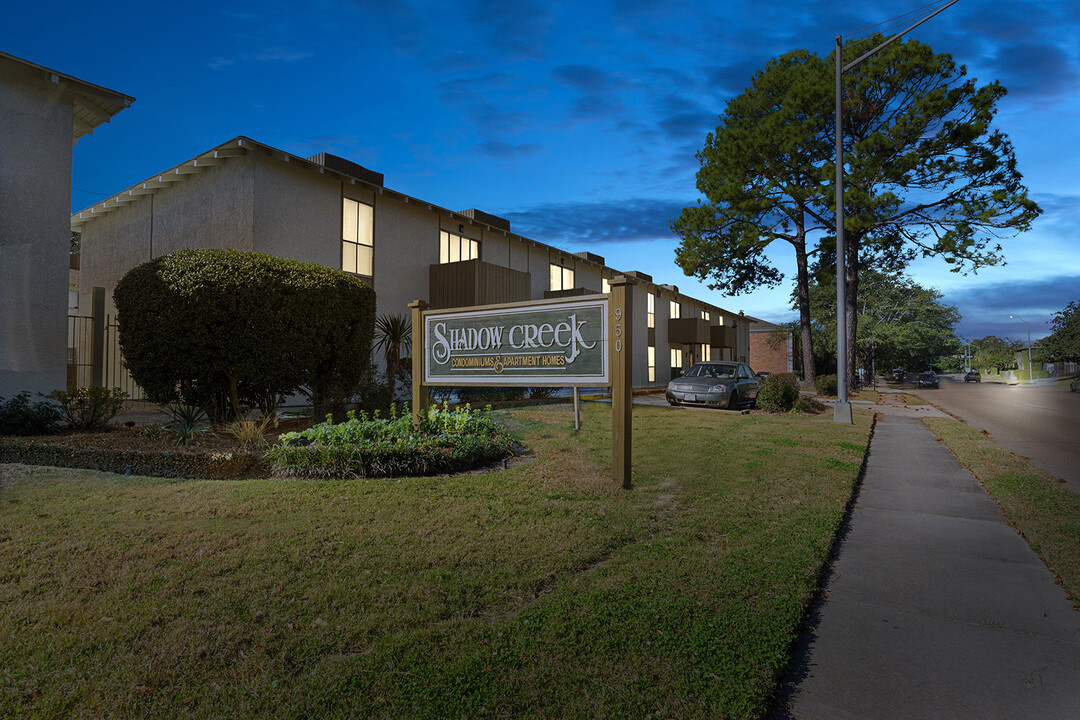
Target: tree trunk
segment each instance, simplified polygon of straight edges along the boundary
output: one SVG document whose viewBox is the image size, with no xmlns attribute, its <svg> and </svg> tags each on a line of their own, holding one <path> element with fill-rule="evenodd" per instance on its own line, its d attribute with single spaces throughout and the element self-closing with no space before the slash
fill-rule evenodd
<svg viewBox="0 0 1080 720">
<path fill-rule="evenodd" d="M 797 290 L 800 319 L 800 329 L 803 371 L 805 384 L 812 386 L 816 384 L 816 370 L 812 342 L 808 263 L 805 242 L 804 238 L 802 243 L 795 244 L 797 263 Z"/>
</svg>

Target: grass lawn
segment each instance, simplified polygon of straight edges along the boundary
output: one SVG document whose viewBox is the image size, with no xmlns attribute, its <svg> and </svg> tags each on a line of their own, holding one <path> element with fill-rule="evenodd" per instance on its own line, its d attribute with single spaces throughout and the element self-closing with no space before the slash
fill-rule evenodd
<svg viewBox="0 0 1080 720">
<path fill-rule="evenodd" d="M 626 492 L 610 484 L 610 405 L 587 404 L 580 434 L 566 405 L 515 410 L 505 414 L 537 456 L 506 471 L 427 479 L 324 481 L 278 480 L 168 480 L 59 469 L 0 466 L 0 717 L 530 717 L 744 718 L 765 713 L 848 501 L 867 442 L 871 414 L 858 410 L 854 427 L 833 423 L 830 414 L 769 416 L 645 407 L 634 408 L 634 489 Z"/>
<path fill-rule="evenodd" d="M 1025 459 L 1002 448 L 977 430 L 958 422 L 943 418 L 927 418 L 923 420 L 983 484 L 998 504 L 1009 521 L 1025 537 L 1032 548 L 1059 579 L 1076 607 L 1080 610 L 1080 496 L 1065 487 L 1054 478 Z"/>
</svg>

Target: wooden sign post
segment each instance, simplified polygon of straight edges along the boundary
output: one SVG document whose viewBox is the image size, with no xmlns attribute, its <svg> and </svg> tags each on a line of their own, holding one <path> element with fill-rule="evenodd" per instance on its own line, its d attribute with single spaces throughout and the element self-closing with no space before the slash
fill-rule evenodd
<svg viewBox="0 0 1080 720">
<path fill-rule="evenodd" d="M 609 281 L 610 293 L 609 316 L 610 338 L 609 345 L 613 412 L 612 419 L 612 477 L 614 482 L 626 489 L 631 489 L 632 439 L 632 365 L 633 353 L 632 334 L 633 322 L 631 286 L 636 283 L 634 279 L 621 275 Z"/>
<path fill-rule="evenodd" d="M 430 400 L 428 389 L 422 382 L 424 375 L 426 358 L 423 319 L 423 312 L 429 308 L 429 303 L 420 300 L 408 304 L 412 311 L 412 402 L 411 406 L 413 427 L 418 430 L 422 418 L 427 414 Z"/>
</svg>

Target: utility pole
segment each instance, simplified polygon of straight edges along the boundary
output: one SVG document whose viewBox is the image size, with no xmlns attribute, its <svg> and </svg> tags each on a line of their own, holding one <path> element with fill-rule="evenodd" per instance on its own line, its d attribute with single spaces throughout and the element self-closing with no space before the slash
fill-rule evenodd
<svg viewBox="0 0 1080 720">
<path fill-rule="evenodd" d="M 853 424 L 851 405 L 848 398 L 846 293 L 846 265 L 844 239 L 843 137 L 842 120 L 842 75 L 900 38 L 905 34 L 952 6 L 960 0 L 953 0 L 946 5 L 893 36 L 846 65 L 842 63 L 842 36 L 836 35 L 835 60 L 836 189 L 836 257 L 837 293 L 837 367 L 838 395 L 834 410 L 834 422 Z"/>
</svg>

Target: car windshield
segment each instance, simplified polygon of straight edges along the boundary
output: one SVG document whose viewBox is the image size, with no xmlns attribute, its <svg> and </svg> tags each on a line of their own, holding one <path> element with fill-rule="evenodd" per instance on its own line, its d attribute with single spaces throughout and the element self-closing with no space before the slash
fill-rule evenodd
<svg viewBox="0 0 1080 720">
<path fill-rule="evenodd" d="M 705 377 L 721 379 L 733 379 L 736 374 L 736 366 L 728 364 L 701 363 L 703 364 L 696 364 L 687 371 L 685 377 Z"/>
</svg>

